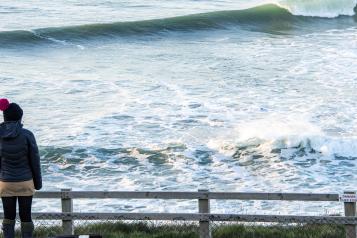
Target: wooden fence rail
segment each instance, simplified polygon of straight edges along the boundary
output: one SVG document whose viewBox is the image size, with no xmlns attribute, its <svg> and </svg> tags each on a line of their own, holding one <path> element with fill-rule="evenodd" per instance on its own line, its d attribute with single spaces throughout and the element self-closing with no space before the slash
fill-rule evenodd
<svg viewBox="0 0 357 238">
<path fill-rule="evenodd" d="M 68 189 L 63 189 L 60 191 L 53 191 L 37 192 L 34 198 L 41 199 L 61 199 L 62 213 L 33 213 L 34 220 L 62 220 L 62 224 L 64 235 L 68 235 L 73 234 L 73 220 L 156 220 L 179 221 L 199 221 L 199 228 L 200 238 L 211 238 L 210 222 L 215 221 L 263 222 L 276 223 L 322 224 L 338 224 L 345 225 L 346 233 L 346 238 L 357 238 L 356 229 L 357 225 L 356 206 L 355 200 L 347 201 L 344 202 L 345 216 L 303 216 L 281 215 L 253 215 L 231 214 L 216 214 L 210 213 L 210 200 L 262 200 L 293 201 L 340 202 L 340 194 L 334 194 L 289 193 L 238 193 L 210 192 L 207 190 L 200 190 L 197 192 L 139 192 L 109 191 L 72 191 Z M 77 213 L 73 212 L 73 199 L 109 199 L 189 199 L 198 201 L 198 213 Z M 345 194 L 356 194 L 349 192 L 345 192 Z M 3 214 L 0 214 L 0 218 L 3 218 Z"/>
<path fill-rule="evenodd" d="M 34 197 L 37 198 L 60 198 L 83 199 L 159 199 L 172 199 L 176 200 L 181 199 L 206 199 L 229 200 L 269 200 L 292 201 L 331 201 L 339 202 L 339 194 L 334 194 L 290 193 L 239 193 L 235 192 L 231 193 L 225 192 L 212 192 L 199 190 L 198 192 L 142 192 L 120 191 L 73 191 L 63 190 L 52 192 L 54 191 L 37 192 Z"/>
</svg>

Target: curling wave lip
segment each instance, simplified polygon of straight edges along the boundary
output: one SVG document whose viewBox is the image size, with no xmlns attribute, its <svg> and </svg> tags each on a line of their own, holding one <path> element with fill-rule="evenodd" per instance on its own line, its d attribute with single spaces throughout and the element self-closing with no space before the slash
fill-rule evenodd
<svg viewBox="0 0 357 238">
<path fill-rule="evenodd" d="M 82 43 L 89 40 L 104 39 L 111 39 L 117 37 L 131 37 L 161 35 L 171 32 L 193 32 L 203 30 L 209 30 L 233 28 L 240 28 L 244 30 L 257 31 L 274 34 L 285 34 L 291 31 L 303 31 L 311 29 L 311 31 L 329 29 L 335 27 L 330 21 L 338 21 L 339 25 L 348 27 L 355 23 L 352 18 L 340 16 L 336 18 L 332 18 L 297 16 L 288 11 L 291 7 L 282 5 L 269 4 L 243 10 L 221 11 L 158 19 L 139 21 L 81 25 L 64 27 L 42 28 L 29 31 L 23 30 L 0 32 L 0 47 L 14 46 L 27 44 L 31 45 L 50 44 Z"/>
</svg>

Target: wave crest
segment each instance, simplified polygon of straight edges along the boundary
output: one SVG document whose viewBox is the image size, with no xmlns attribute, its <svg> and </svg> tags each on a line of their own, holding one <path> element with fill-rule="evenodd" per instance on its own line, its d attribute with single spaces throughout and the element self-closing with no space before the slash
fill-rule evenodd
<svg viewBox="0 0 357 238">
<path fill-rule="evenodd" d="M 27 31 L 8 31 L 0 32 L 0 47 L 9 47 L 21 45 L 56 44 L 60 44 L 64 45 L 73 43 L 77 44 L 87 40 L 120 37 L 127 37 L 148 36 L 164 34 L 171 32 L 189 32 L 202 30 L 223 29 L 233 27 L 241 28 L 245 30 L 262 32 L 273 34 L 285 34 L 290 31 L 296 30 L 300 31 L 308 29 L 316 23 L 316 29 L 331 28 L 330 19 L 324 18 L 318 19 L 311 17 L 299 16 L 293 15 L 290 11 L 297 13 L 301 12 L 307 15 L 311 15 L 302 9 L 308 9 L 309 4 L 293 5 L 291 0 L 282 0 L 286 3 L 281 2 L 279 6 L 275 4 L 269 4 L 242 10 L 222 11 L 159 19 L 139 21 L 81 25 L 76 26 L 44 28 Z M 343 0 L 350 3 L 328 16 L 337 15 L 345 13 L 351 13 L 353 9 L 351 0 Z M 348 19 L 346 23 L 351 22 Z M 342 9 L 349 9 L 345 11 Z"/>
<path fill-rule="evenodd" d="M 314 154 L 319 157 L 328 157 L 357 159 L 357 137 L 337 136 L 326 135 L 319 127 L 311 123 L 308 119 L 301 116 L 293 115 L 291 117 L 275 116 L 267 117 L 263 119 L 240 124 L 233 133 L 227 137 L 220 138 L 209 142 L 208 147 L 217 150 L 221 153 L 228 155 L 232 155 L 237 158 L 249 156 L 247 157 L 271 157 L 277 156 L 292 159 L 290 158 L 309 156 Z"/>
<path fill-rule="evenodd" d="M 351 16 L 355 14 L 355 8 L 357 4 L 357 0 L 282 0 L 278 2 L 278 5 L 285 8 L 295 15 L 308 16 L 321 17 L 325 17 L 332 18 L 344 15 Z"/>
</svg>

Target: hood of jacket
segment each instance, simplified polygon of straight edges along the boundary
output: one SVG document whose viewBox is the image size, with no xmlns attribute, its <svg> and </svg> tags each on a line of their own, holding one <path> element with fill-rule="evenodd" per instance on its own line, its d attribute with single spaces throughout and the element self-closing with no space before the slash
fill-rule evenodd
<svg viewBox="0 0 357 238">
<path fill-rule="evenodd" d="M 22 124 L 18 121 L 11 121 L 9 122 L 4 122 L 0 124 L 0 137 L 1 139 L 5 139 L 16 138 L 20 133 L 22 129 Z"/>
</svg>

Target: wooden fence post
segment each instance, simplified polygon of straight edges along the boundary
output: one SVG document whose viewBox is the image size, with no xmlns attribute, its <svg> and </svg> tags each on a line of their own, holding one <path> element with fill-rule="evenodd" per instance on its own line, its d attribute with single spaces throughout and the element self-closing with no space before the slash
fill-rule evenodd
<svg viewBox="0 0 357 238">
<path fill-rule="evenodd" d="M 356 202 L 344 202 L 345 217 L 346 216 L 357 216 L 356 211 Z M 345 228 L 346 234 L 346 238 L 357 238 L 357 232 L 356 225 L 346 225 Z M 344 194 L 356 194 L 356 192 L 344 192 Z"/>
<path fill-rule="evenodd" d="M 73 211 L 73 200 L 69 197 L 68 192 L 72 190 L 70 189 L 61 189 L 61 197 L 62 213 L 72 213 Z M 64 219 L 66 220 L 62 220 L 63 235 L 73 235 L 73 220 L 71 219 Z"/>
<path fill-rule="evenodd" d="M 210 223 L 209 221 L 200 221 L 199 224 L 199 237 L 202 238 L 211 238 L 211 234 Z M 199 199 L 198 203 L 199 207 L 199 213 L 210 213 L 210 202 L 207 194 L 207 198 L 205 199 Z M 204 192 L 208 193 L 210 191 L 206 190 L 198 190 L 198 192 Z"/>
</svg>

